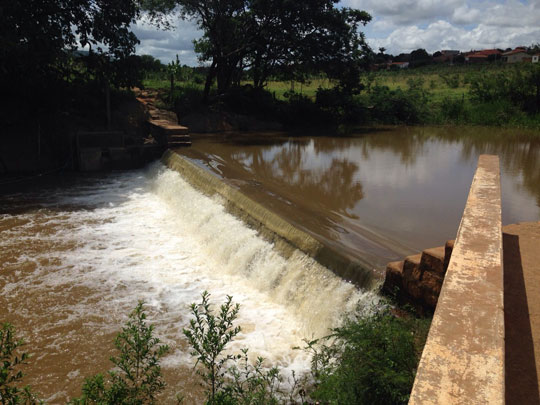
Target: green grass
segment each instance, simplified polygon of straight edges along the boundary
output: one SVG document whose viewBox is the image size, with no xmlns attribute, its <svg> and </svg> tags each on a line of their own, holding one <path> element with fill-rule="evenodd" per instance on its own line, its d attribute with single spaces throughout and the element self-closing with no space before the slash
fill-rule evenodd
<svg viewBox="0 0 540 405">
<path fill-rule="evenodd" d="M 363 74 L 361 79 L 365 89 L 356 98 L 361 105 L 374 106 L 373 98 L 377 98 L 374 92 L 375 88 L 387 87 L 392 91 L 401 90 L 398 102 L 379 97 L 379 104 L 387 104 L 387 112 L 374 121 L 386 120 L 390 123 L 400 123 L 401 119 L 395 117 L 397 109 L 391 106 L 397 102 L 411 104 L 405 108 L 418 110 L 418 117 L 411 123 L 430 124 L 455 124 L 490 125 L 539 129 L 540 125 L 540 116 L 527 114 L 502 101 L 483 102 L 472 98 L 471 84 L 488 76 L 497 77 L 501 72 L 510 77 L 515 68 L 520 69 L 520 66 L 512 66 L 499 63 L 482 65 L 461 66 L 433 65 L 412 69 L 370 72 Z M 319 88 L 328 89 L 334 88 L 337 83 L 319 75 L 303 83 L 298 82 L 270 80 L 264 88 L 278 100 L 287 101 L 286 95 L 292 91 L 314 102 Z M 166 76 L 161 77 L 155 75 L 146 79 L 143 83 L 146 88 L 160 90 L 168 93 L 170 82 Z M 200 76 L 198 84 L 192 81 L 175 82 L 175 89 L 180 94 L 185 93 L 184 89 L 203 89 Z M 249 86 L 250 81 L 246 80 L 241 83 Z"/>
</svg>

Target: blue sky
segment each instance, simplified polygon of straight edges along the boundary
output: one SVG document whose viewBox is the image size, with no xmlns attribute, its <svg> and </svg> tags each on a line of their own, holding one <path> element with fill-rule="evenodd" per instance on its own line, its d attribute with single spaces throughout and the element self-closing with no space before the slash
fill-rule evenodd
<svg viewBox="0 0 540 405">
<path fill-rule="evenodd" d="M 424 48 L 431 52 L 443 49 L 456 49 L 464 51 L 474 49 L 528 46 L 534 43 L 540 43 L 540 0 L 375 0 L 341 0 L 340 5 L 368 11 L 374 19 L 364 29 L 369 43 L 374 50 L 384 46 L 391 53 L 409 52 L 418 48 Z M 137 54 L 151 54 L 166 63 L 173 60 L 177 53 L 182 63 L 194 66 L 198 64 L 192 41 L 201 35 L 194 23 L 175 18 L 172 23 L 176 28 L 170 31 L 161 31 L 140 21 L 133 29 L 141 42 L 137 49 Z"/>
</svg>

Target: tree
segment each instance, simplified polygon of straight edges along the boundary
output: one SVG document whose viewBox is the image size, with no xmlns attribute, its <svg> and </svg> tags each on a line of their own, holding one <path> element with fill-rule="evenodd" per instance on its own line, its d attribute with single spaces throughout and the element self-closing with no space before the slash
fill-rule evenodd
<svg viewBox="0 0 540 405">
<path fill-rule="evenodd" d="M 190 305 L 193 318 L 188 328 L 182 330 L 193 350 L 191 354 L 197 358 L 197 363 L 201 363 L 205 370 L 204 372 L 198 371 L 203 380 L 208 387 L 207 396 L 210 404 L 218 403 L 219 398 L 224 394 L 223 389 L 225 382 L 223 369 L 228 361 L 235 359 L 233 355 L 223 353 L 226 347 L 240 331 L 240 327 L 233 325 L 239 310 L 239 304 L 233 305 L 231 296 L 227 296 L 226 302 L 221 306 L 218 314 L 213 313 L 209 300 L 210 294 L 205 291 L 202 295 L 202 303 Z"/>
<path fill-rule="evenodd" d="M 340 81 L 343 88 L 352 87 L 352 82 L 359 83 L 359 71 L 363 63 L 367 62 L 368 47 L 362 34 L 359 30 L 359 25 L 364 25 L 372 19 L 368 13 L 350 8 L 335 8 L 335 0 L 314 0 L 307 2 L 300 2 L 288 0 L 261 0 L 252 2 L 253 18 L 258 28 L 250 58 L 253 66 L 255 87 L 262 87 L 270 75 L 280 71 L 293 78 L 299 74 L 324 72 L 329 77 Z"/>
<path fill-rule="evenodd" d="M 411 67 L 416 67 L 424 65 L 431 63 L 432 59 L 431 55 L 429 55 L 425 49 L 420 48 L 411 52 L 410 57 L 410 61 Z"/>
<path fill-rule="evenodd" d="M 182 17 L 195 20 L 204 34 L 194 45 L 201 61 L 210 63 L 206 79 L 204 97 L 207 101 L 212 82 L 217 79 L 218 94 L 226 93 L 234 83 L 238 83 L 245 69 L 250 69 L 255 87 L 262 88 L 270 76 L 279 72 L 292 77 L 304 72 L 324 72 L 331 78 L 343 79 L 344 88 L 350 87 L 351 78 L 356 78 L 356 73 L 367 61 L 366 55 L 369 49 L 359 28 L 372 19 L 368 13 L 350 8 L 336 8 L 337 0 L 313 0 L 300 2 L 293 0 L 211 0 L 149 0 L 144 4 L 154 17 L 179 10 Z"/>
<path fill-rule="evenodd" d="M 79 44 L 92 50 L 92 54 L 101 56 L 102 61 L 93 65 L 101 68 L 105 66 L 110 70 L 108 63 L 124 60 L 133 53 L 137 39 L 128 28 L 139 14 L 139 7 L 136 0 L 117 1 L 81 0 L 26 0 L 24 1 L 4 1 L 0 10 L 2 21 L 0 28 L 0 83 L 4 92 L 4 96 L 12 101 L 13 111 L 6 111 L 7 121 L 20 110 L 25 112 L 25 117 L 48 113 L 55 112 L 66 98 L 62 91 L 70 81 L 81 76 L 81 69 L 76 69 L 75 50 Z M 114 79 L 120 79 L 121 75 L 115 75 Z"/>
<path fill-rule="evenodd" d="M 171 62 L 167 65 L 167 73 L 169 74 L 170 78 L 170 98 L 171 104 L 173 100 L 174 84 L 175 78 L 181 71 L 181 67 L 178 55 L 176 55 L 176 60 Z"/>
</svg>

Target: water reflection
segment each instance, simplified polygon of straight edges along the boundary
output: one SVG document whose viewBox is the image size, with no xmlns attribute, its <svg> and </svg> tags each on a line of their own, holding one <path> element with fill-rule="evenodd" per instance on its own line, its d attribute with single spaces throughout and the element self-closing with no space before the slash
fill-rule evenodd
<svg viewBox="0 0 540 405">
<path fill-rule="evenodd" d="M 351 254 L 368 260 L 378 267 L 401 256 L 440 244 L 455 237 L 479 154 L 498 154 L 501 160 L 503 204 L 503 224 L 540 219 L 540 135 L 532 133 L 482 128 L 393 128 L 346 137 L 288 137 L 276 134 L 261 138 L 261 134 L 227 136 L 196 140 L 193 148 L 182 152 L 203 164 L 241 189 L 247 194 L 318 238 Z"/>
</svg>

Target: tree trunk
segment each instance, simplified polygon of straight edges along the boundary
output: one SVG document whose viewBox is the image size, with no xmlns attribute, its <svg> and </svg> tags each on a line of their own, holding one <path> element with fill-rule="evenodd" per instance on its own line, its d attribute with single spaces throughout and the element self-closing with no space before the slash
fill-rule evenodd
<svg viewBox="0 0 540 405">
<path fill-rule="evenodd" d="M 212 85 L 215 74 L 215 73 L 216 62 L 214 58 L 207 74 L 204 90 L 203 98 L 203 102 L 206 106 L 208 103 L 210 89 Z"/>
</svg>

